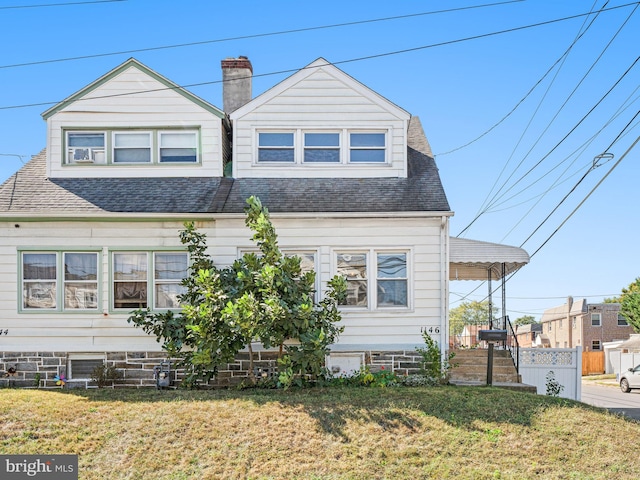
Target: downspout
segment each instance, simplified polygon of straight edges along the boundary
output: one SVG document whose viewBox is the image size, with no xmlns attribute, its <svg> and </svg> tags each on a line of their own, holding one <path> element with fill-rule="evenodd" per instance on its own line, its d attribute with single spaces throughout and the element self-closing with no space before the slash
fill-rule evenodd
<svg viewBox="0 0 640 480">
<path fill-rule="evenodd" d="M 449 308 L 448 304 L 449 296 L 449 255 L 450 247 L 448 227 L 448 218 L 444 214 L 441 218 L 440 235 L 440 282 L 441 286 L 440 291 L 441 313 L 442 317 L 440 323 L 442 329 L 441 334 L 441 343 L 440 347 L 442 358 L 446 358 L 446 353 L 449 347 Z"/>
</svg>

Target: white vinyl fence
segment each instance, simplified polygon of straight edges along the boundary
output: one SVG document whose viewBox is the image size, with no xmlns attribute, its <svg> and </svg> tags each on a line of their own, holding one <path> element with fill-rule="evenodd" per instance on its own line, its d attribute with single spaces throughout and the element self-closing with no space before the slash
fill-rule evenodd
<svg viewBox="0 0 640 480">
<path fill-rule="evenodd" d="M 613 371 L 610 373 L 615 373 L 617 378 L 619 378 L 621 373 L 640 364 L 640 353 L 636 352 L 624 353 L 620 350 L 609 350 L 609 357 L 606 362 L 609 363 Z"/>
<path fill-rule="evenodd" d="M 581 401 L 582 353 L 581 346 L 573 349 L 563 348 L 519 348 L 519 373 L 521 374 L 523 383 L 536 386 L 538 394 L 546 395 L 548 385 L 559 384 L 561 389 L 559 397 Z"/>
</svg>

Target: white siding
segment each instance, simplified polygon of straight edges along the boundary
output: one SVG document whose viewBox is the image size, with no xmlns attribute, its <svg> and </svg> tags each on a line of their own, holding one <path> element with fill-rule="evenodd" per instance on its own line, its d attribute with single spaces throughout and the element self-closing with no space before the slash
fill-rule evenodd
<svg viewBox="0 0 640 480">
<path fill-rule="evenodd" d="M 0 336 L 0 349 L 7 351 L 23 351 L 42 350 L 86 352 L 136 350 L 161 350 L 155 340 L 127 323 L 128 314 L 115 312 L 109 308 L 110 288 L 109 249 L 126 249 L 181 248 L 177 234 L 183 225 L 179 222 L 92 222 L 55 222 L 32 223 L 24 222 L 17 229 L 12 222 L 0 225 L 0 329 L 8 329 L 10 334 Z M 391 249 L 408 251 L 410 308 L 395 308 L 383 310 L 343 310 L 344 330 L 337 349 L 357 349 L 367 345 L 390 349 L 422 345 L 420 328 L 429 326 L 445 329 L 440 272 L 440 218 L 318 218 L 308 219 L 275 217 L 273 221 L 278 233 L 280 247 L 285 251 L 304 250 L 317 252 L 317 271 L 324 289 L 328 280 L 335 274 L 335 251 L 369 249 L 378 250 Z M 18 313 L 19 297 L 18 258 L 16 244 L 22 248 L 65 249 L 98 247 L 102 251 L 100 292 L 101 308 L 95 313 L 56 312 Z M 212 222 L 199 222 L 199 229 L 207 235 L 210 252 L 217 264 L 228 265 L 244 250 L 256 248 L 250 239 L 251 233 L 244 225 L 244 218 L 220 218 Z"/>
<path fill-rule="evenodd" d="M 53 178 L 94 176 L 99 177 L 113 177 L 222 176 L 222 163 L 223 147 L 222 122 L 220 118 L 134 67 L 130 67 L 87 94 L 81 99 L 72 103 L 51 116 L 47 121 L 48 139 L 47 143 L 48 165 L 48 175 Z M 63 129 L 84 128 L 105 128 L 114 129 L 131 127 L 146 128 L 169 128 L 174 127 L 199 129 L 202 164 L 158 165 L 111 165 L 107 166 L 89 165 L 63 165 Z"/>
<path fill-rule="evenodd" d="M 368 90 L 333 67 L 324 67 L 315 69 L 299 81 L 295 82 L 296 76 L 292 77 L 291 85 L 285 82 L 286 87 L 276 95 L 261 103 L 256 99 L 258 103 L 252 110 L 234 118 L 234 176 L 238 178 L 249 177 L 348 177 L 352 178 L 373 177 L 407 177 L 406 162 L 406 133 L 409 116 L 396 107 L 390 108 L 390 103 L 377 96 L 367 94 Z M 284 129 L 322 130 L 333 129 L 343 131 L 387 131 L 387 164 L 281 164 L 256 164 L 257 146 L 257 132 L 261 129 Z M 342 149 L 346 148 L 344 137 Z"/>
</svg>

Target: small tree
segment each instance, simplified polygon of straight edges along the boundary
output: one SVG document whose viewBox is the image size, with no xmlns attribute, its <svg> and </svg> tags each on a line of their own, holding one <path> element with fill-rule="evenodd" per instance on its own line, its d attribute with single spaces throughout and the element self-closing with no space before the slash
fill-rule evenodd
<svg viewBox="0 0 640 480">
<path fill-rule="evenodd" d="M 450 311 L 450 335 L 455 336 L 459 336 L 462 332 L 465 325 L 489 325 L 489 306 L 488 301 L 476 302 L 478 301 L 472 301 L 470 302 L 464 302 Z M 493 315 L 497 315 L 497 310 L 494 306 L 493 311 Z"/>
<path fill-rule="evenodd" d="M 515 325 L 527 325 L 536 323 L 536 320 L 534 316 L 530 315 L 524 315 L 524 316 L 517 318 L 514 322 Z"/>
<path fill-rule="evenodd" d="M 278 246 L 277 236 L 266 209 L 255 196 L 247 199 L 246 224 L 254 233 L 252 237 L 260 251 L 260 256 L 249 252 L 225 269 L 218 269 L 206 253 L 206 237 L 188 222 L 179 237 L 189 250 L 192 260 L 189 277 L 182 281 L 186 291 L 180 298 L 183 307 L 181 312 L 152 313 L 149 309 L 135 311 L 128 321 L 155 335 L 169 355 L 180 360 L 180 365 L 188 369 L 186 384 L 192 385 L 199 380 L 209 380 L 216 372 L 219 365 L 230 362 L 242 348 L 248 347 L 250 355 L 249 375 L 253 380 L 253 359 L 251 343 L 257 340 L 266 348 L 278 347 L 282 359 L 279 363 L 285 386 L 291 384 L 295 376 L 308 375 L 317 377 L 323 374 L 324 359 L 330 345 L 336 341 L 342 330 L 337 324 L 341 319 L 337 306 L 346 294 L 346 280 L 342 277 L 335 277 L 329 282 L 325 298 L 318 305 L 314 301 L 315 272 L 301 273 L 300 257 L 283 255 Z M 283 346 L 286 340 L 292 340 L 292 345 Z"/>
<path fill-rule="evenodd" d="M 620 312 L 625 318 L 629 324 L 633 327 L 636 332 L 640 332 L 640 278 L 635 278 L 637 279 L 627 287 L 622 289 L 622 294 L 618 298 L 620 305 Z"/>
</svg>

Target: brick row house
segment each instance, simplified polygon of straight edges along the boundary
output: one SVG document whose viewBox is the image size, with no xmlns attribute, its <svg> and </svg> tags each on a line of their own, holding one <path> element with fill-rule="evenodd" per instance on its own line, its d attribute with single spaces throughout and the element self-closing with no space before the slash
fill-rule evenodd
<svg viewBox="0 0 640 480">
<path fill-rule="evenodd" d="M 542 329 L 541 334 L 550 347 L 557 348 L 570 348 L 581 347 L 585 352 L 602 351 L 604 343 L 627 340 L 634 331 L 620 312 L 620 305 L 616 303 L 588 303 L 586 299 L 574 301 L 572 297 L 568 297 L 567 303 L 544 311 L 541 319 Z"/>
<path fill-rule="evenodd" d="M 121 370 L 123 386 L 153 385 L 153 369 L 164 357 L 157 340 L 126 322 L 135 308 L 179 309 L 180 282 L 188 272 L 189 257 L 177 234 L 188 220 L 207 236 L 210 255 L 217 264 L 225 267 L 254 246 L 244 220 L 245 199 L 255 194 L 270 211 L 283 252 L 301 256 L 306 267 L 315 269 L 319 297 L 334 274 L 344 275 L 348 282 L 348 299 L 341 307 L 345 329 L 327 361 L 336 372 L 352 371 L 365 363 L 404 372 L 416 360 L 415 347 L 423 345 L 421 331 L 426 328 L 444 351 L 448 343 L 449 278 L 486 278 L 486 266 L 501 261 L 501 251 L 512 261 L 502 273 L 510 273 L 529 261 L 522 249 L 491 244 L 469 240 L 455 242 L 449 236 L 450 207 L 421 120 L 379 95 L 321 57 L 254 99 L 251 91 L 252 65 L 246 57 L 223 59 L 223 110 L 203 100 L 136 60 L 129 59 L 42 114 L 47 123 L 46 148 L 0 186 L 0 374 L 11 371 L 15 382 L 55 386 L 54 378 L 64 375 L 70 384 L 87 385 L 90 369 L 105 362 Z M 246 378 L 246 357 L 222 369 L 213 384 L 229 386 Z M 276 353 L 257 350 L 258 362 L 273 366 Z M 476 265 L 482 273 L 464 277 Z M 452 271 L 451 259 L 460 259 Z"/>
</svg>

